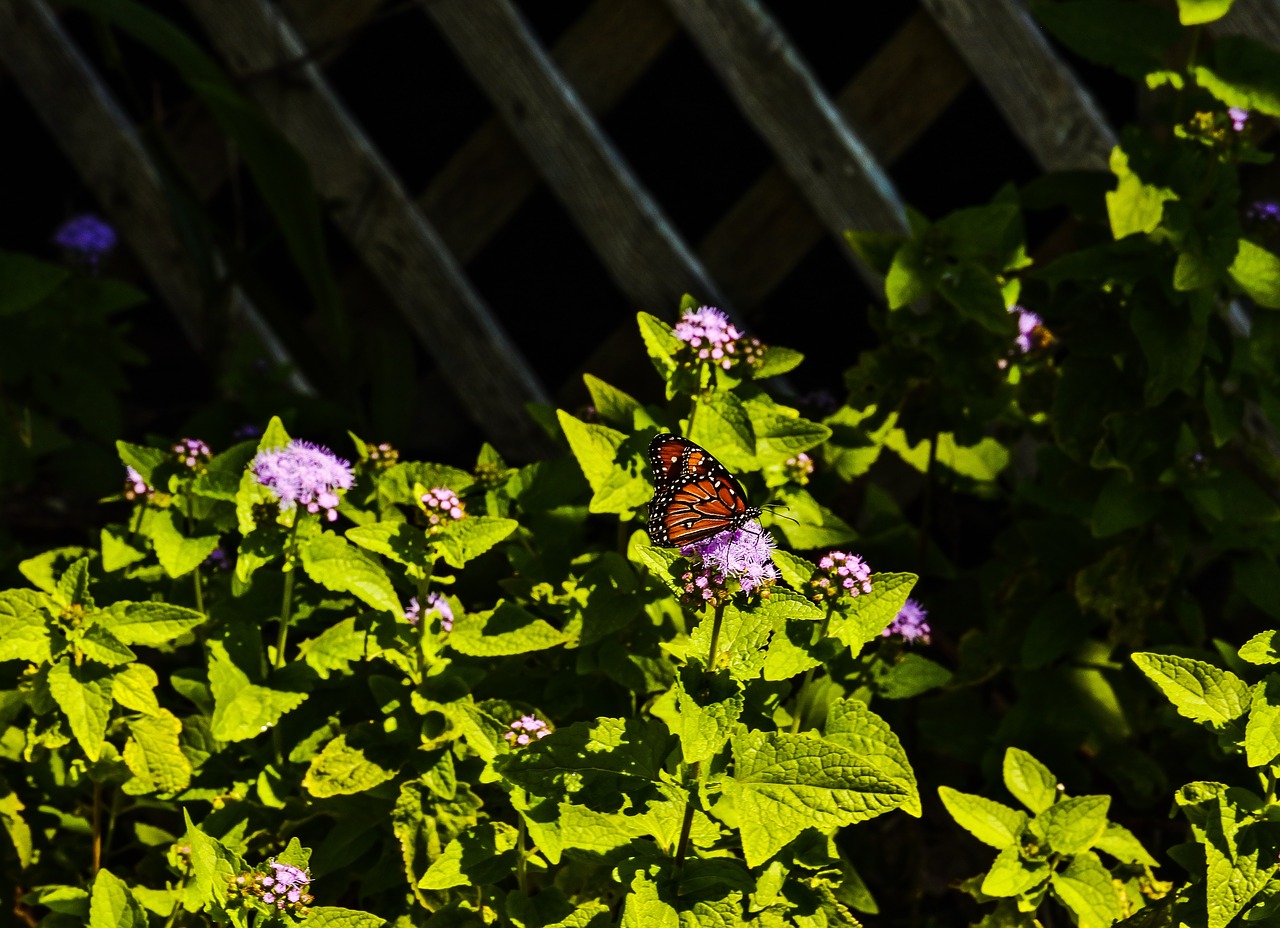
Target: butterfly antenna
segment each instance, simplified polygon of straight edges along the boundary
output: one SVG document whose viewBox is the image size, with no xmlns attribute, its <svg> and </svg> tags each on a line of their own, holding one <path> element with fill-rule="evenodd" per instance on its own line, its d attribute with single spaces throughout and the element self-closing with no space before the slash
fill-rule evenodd
<svg viewBox="0 0 1280 928">
<path fill-rule="evenodd" d="M 786 519 L 798 525 L 799 521 L 792 517 L 778 513 L 777 508 L 790 508 L 785 506 L 762 506 L 762 511 L 768 511 L 773 517 Z"/>
</svg>

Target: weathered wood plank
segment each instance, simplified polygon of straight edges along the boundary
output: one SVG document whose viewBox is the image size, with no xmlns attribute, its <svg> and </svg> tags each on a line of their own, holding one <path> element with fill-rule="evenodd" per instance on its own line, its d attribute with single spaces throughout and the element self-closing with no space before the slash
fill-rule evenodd
<svg viewBox="0 0 1280 928">
<path fill-rule="evenodd" d="M 1045 170 L 1107 169 L 1109 154 L 1117 139 L 1091 95 L 1059 57 L 1020 0 L 920 0 L 985 87 L 1013 131 Z"/>
<path fill-rule="evenodd" d="M 315 64 L 305 61 L 305 49 L 291 27 L 263 0 L 187 0 L 187 4 L 237 75 L 255 75 L 246 86 L 285 135 L 308 160 L 318 190 L 327 201 L 333 219 L 390 296 L 423 347 L 445 373 L 463 407 L 491 441 L 511 455 L 528 457 L 547 447 L 547 439 L 523 409 L 527 402 L 544 401 L 546 395 L 531 369 L 460 270 L 458 264 L 365 135 L 341 105 Z M 301 61 L 283 80 L 272 72 L 279 63 Z"/>
<path fill-rule="evenodd" d="M 469 138 L 431 182 L 419 200 L 425 212 L 459 260 L 466 263 L 479 252 L 506 223 L 538 183 L 538 171 L 503 122 L 494 116 Z M 677 34 L 677 25 L 658 0 L 597 0 L 553 46 L 550 57 L 589 110 L 598 115 L 609 111 Z"/>
<path fill-rule="evenodd" d="M 797 50 L 756 0 L 668 0 L 668 5 L 777 158 L 779 164 L 830 233 L 839 237 L 848 229 L 890 231 L 906 230 L 905 210 L 889 178 L 822 89 Z M 874 272 L 857 264 L 861 273 L 873 286 L 878 277 Z"/>
<path fill-rule="evenodd" d="M 677 305 L 685 292 L 729 309 L 717 286 L 590 115 L 582 101 L 562 77 L 508 0 L 424 0 L 423 5 L 484 91 L 621 290 L 635 307 L 662 313 Z"/>
<path fill-rule="evenodd" d="M 214 340 L 208 327 L 224 321 L 209 313 L 199 282 L 176 229 L 157 171 L 129 118 L 62 29 L 55 16 L 42 0 L 0 0 L 0 60 L 8 69 L 133 252 L 198 353 L 206 353 Z M 239 290 L 233 290 L 227 312 L 233 326 L 244 326 L 257 337 L 272 359 L 290 369 L 292 387 L 305 394 L 315 393 L 276 335 Z"/>
<path fill-rule="evenodd" d="M 842 90 L 834 102 L 877 159 L 886 166 L 899 158 L 970 83 L 970 71 L 926 13 L 919 12 L 909 19 Z M 743 313 L 748 311 L 767 297 L 819 241 L 825 232 L 816 215 L 779 167 L 766 172 L 699 243 L 697 250 L 711 273 Z"/>
<path fill-rule="evenodd" d="M 1217 35 L 1245 35 L 1256 39 L 1280 51 L 1280 0 L 1236 0 L 1229 13 L 1222 19 L 1210 25 L 1211 30 Z"/>
</svg>

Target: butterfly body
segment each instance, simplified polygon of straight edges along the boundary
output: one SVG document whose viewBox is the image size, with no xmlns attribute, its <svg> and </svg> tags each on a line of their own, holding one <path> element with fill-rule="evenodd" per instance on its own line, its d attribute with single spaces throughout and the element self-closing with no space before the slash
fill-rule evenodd
<svg viewBox="0 0 1280 928">
<path fill-rule="evenodd" d="M 650 442 L 649 459 L 656 493 L 649 507 L 648 533 L 653 545 L 668 547 L 692 544 L 741 527 L 762 513 L 758 507 L 748 506 L 741 485 L 709 452 L 685 438 L 669 434 L 659 434 Z"/>
</svg>

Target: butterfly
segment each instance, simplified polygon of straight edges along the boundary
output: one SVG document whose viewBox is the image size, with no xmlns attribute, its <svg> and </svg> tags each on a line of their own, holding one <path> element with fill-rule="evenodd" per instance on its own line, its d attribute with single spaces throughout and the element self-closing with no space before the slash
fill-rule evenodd
<svg viewBox="0 0 1280 928">
<path fill-rule="evenodd" d="M 649 445 L 649 459 L 656 493 L 649 506 L 647 528 L 652 544 L 663 547 L 683 546 L 707 539 L 725 531 L 738 529 L 761 514 L 761 508 L 748 506 L 741 485 L 709 452 L 685 438 L 670 434 L 658 434 Z"/>
</svg>

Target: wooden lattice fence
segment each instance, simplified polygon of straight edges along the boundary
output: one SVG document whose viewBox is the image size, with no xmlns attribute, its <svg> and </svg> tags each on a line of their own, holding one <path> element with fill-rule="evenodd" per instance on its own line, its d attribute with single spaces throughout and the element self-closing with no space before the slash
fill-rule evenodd
<svg viewBox="0 0 1280 928">
<path fill-rule="evenodd" d="M 545 47 L 509 0 L 421 0 L 419 5 L 493 104 L 493 113 L 420 192 L 407 189 L 325 78 L 343 37 L 379 12 L 379 0 L 284 0 L 183 0 L 224 65 L 304 158 L 330 218 L 360 261 L 339 271 L 347 306 L 355 306 L 383 292 L 486 437 L 517 457 L 536 455 L 545 439 L 524 410 L 526 402 L 546 402 L 561 385 L 543 383 L 470 281 L 465 267 L 505 225 L 538 184 L 547 184 L 631 306 L 601 326 L 596 363 L 607 363 L 637 309 L 669 313 L 689 291 L 746 319 L 825 235 L 841 239 L 846 229 L 905 230 L 905 208 L 885 170 L 976 80 L 1043 170 L 1104 169 L 1116 133 L 1019 0 L 925 0 L 843 89 L 829 95 L 761 0 L 598 0 L 550 47 Z M 20 87 L 123 236 L 196 350 L 210 349 L 209 296 L 189 258 L 166 195 L 165 174 L 132 122 L 46 0 L 0 0 L 0 64 Z M 600 122 L 682 31 L 691 38 L 775 161 L 699 242 L 686 241 L 613 144 Z M 169 142 L 193 190 L 210 198 L 236 169 L 207 112 L 171 127 Z M 1272 0 L 1241 0 L 1220 31 L 1249 33 L 1280 48 L 1280 5 Z M 277 361 L 291 362 L 289 343 L 241 291 L 229 290 L 229 318 L 258 337 Z M 293 385 L 305 393 L 324 389 L 298 364 Z M 872 270 L 856 267 L 871 287 L 879 286 Z"/>
</svg>

